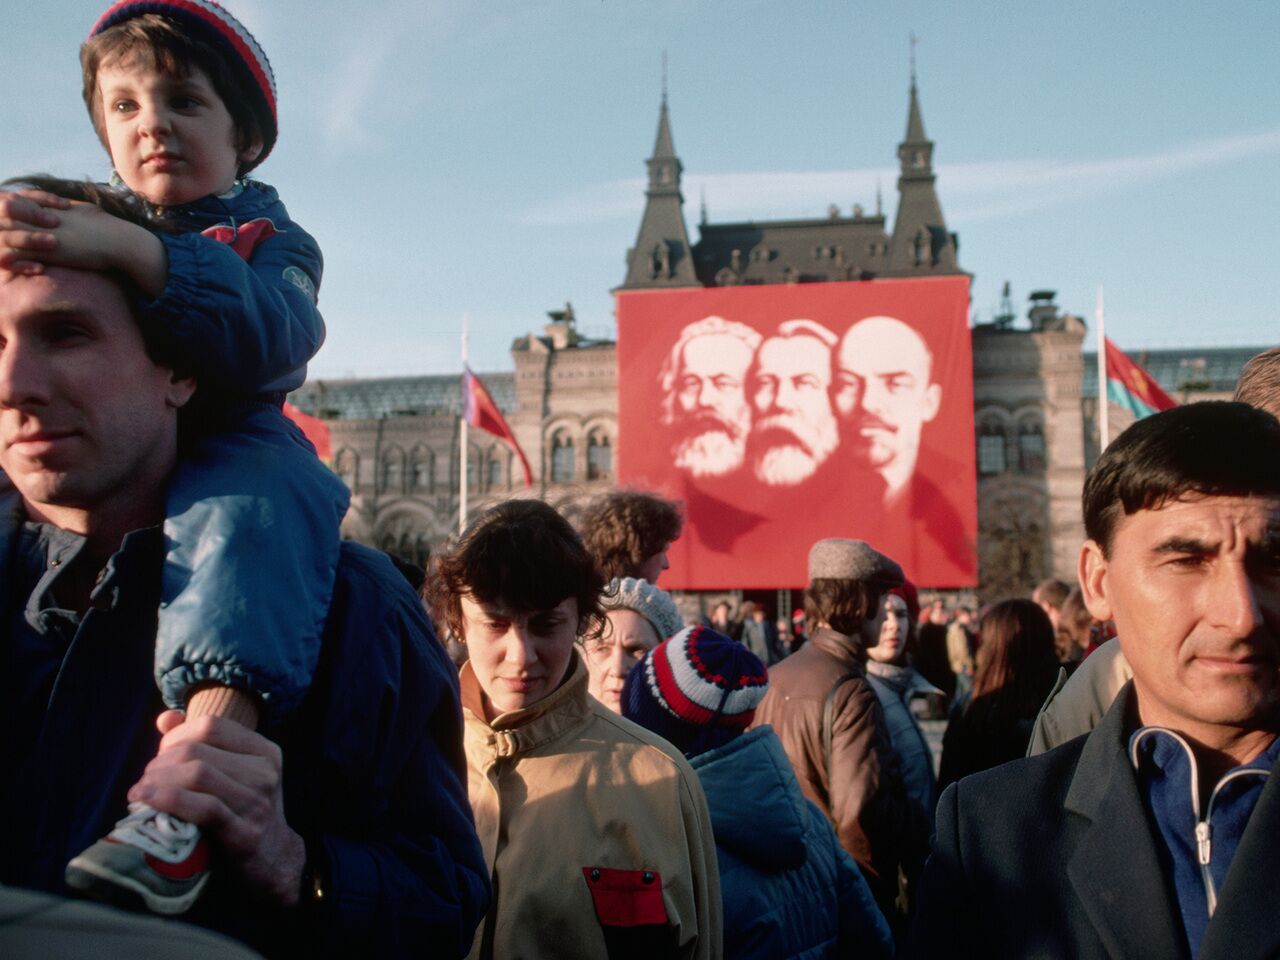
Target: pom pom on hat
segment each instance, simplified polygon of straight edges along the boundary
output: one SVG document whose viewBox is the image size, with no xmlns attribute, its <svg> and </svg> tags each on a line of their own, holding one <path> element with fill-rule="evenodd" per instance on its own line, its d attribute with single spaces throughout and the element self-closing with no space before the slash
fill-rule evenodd
<svg viewBox="0 0 1280 960">
<path fill-rule="evenodd" d="M 624 609 L 632 610 L 643 616 L 654 628 L 660 641 L 673 636 L 684 627 L 683 619 L 669 594 L 646 580 L 628 577 L 612 579 L 601 596 L 601 604 L 605 611 Z"/>
<path fill-rule="evenodd" d="M 689 757 L 729 742 L 748 727 L 769 685 L 765 665 L 739 642 L 704 626 L 687 627 L 648 653 L 629 673 L 622 694 L 623 715 L 667 739 Z"/>
<path fill-rule="evenodd" d="M 248 82 L 247 87 L 255 93 L 257 102 L 252 105 L 262 129 L 263 145 L 258 157 L 246 165 L 246 172 L 262 162 L 274 146 L 278 133 L 276 82 L 268 58 L 252 34 L 231 14 L 212 0 L 121 0 L 111 5 L 96 21 L 89 34 L 91 38 L 124 21 L 148 14 L 154 14 L 179 23 L 195 37 L 221 50 L 232 68 L 238 70 Z"/>
</svg>

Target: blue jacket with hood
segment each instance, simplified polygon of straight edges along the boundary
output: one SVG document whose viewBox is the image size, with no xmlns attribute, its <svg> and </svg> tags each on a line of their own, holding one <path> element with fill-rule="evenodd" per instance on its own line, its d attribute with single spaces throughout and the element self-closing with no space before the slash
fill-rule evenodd
<svg viewBox="0 0 1280 960">
<path fill-rule="evenodd" d="M 856 864 L 839 845 L 832 827 L 816 806 L 804 798 L 789 761 L 772 728 L 766 725 L 749 731 L 724 746 L 690 758 L 706 793 L 717 847 L 723 902 L 725 960 L 848 957 L 888 958 L 894 954 L 890 930 Z"/>
</svg>

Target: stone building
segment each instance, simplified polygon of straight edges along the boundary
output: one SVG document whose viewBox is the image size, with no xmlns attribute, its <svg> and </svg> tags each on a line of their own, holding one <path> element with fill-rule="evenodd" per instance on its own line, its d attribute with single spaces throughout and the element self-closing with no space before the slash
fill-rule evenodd
<svg viewBox="0 0 1280 960">
<path fill-rule="evenodd" d="M 1096 459 L 1096 372 L 1082 348 L 1087 326 L 1080 318 L 1060 311 L 1049 292 L 1034 293 L 1026 319 L 1016 319 L 1011 307 L 993 322 L 972 329 L 979 513 L 979 599 L 1024 592 L 1050 574 L 1072 581 L 1082 532 L 1079 497 L 1085 470 Z M 878 207 L 872 215 L 855 205 L 847 216 L 833 206 L 825 218 L 714 224 L 702 217 L 697 242 L 691 242 L 684 221 L 681 162 L 675 151 L 665 95 L 648 172 L 645 208 L 621 286 L 622 290 L 806 282 L 961 274 L 958 238 L 945 225 L 915 80 L 910 87 L 906 133 L 899 147 L 898 203 L 891 231 Z M 419 562 L 456 529 L 458 520 L 460 380 L 456 375 L 311 382 L 291 398 L 301 409 L 330 420 L 335 468 L 354 492 L 343 534 Z M 472 513 L 499 499 L 534 494 L 568 510 L 613 484 L 616 443 L 617 380 L 615 344 L 581 336 L 569 304 L 551 314 L 541 333 L 518 338 L 511 347 L 514 371 L 481 374 L 530 461 L 535 485 L 527 489 L 511 451 L 494 437 L 471 430 L 468 445 L 468 506 Z M 1162 351 L 1148 356 L 1149 369 L 1172 395 L 1216 396 L 1230 392 L 1243 363 L 1256 349 Z M 1113 416 L 1112 434 L 1126 425 Z"/>
</svg>

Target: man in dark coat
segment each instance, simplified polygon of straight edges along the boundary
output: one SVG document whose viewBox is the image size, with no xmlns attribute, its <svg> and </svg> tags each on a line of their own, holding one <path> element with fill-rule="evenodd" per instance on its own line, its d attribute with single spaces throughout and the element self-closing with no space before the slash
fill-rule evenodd
<svg viewBox="0 0 1280 960">
<path fill-rule="evenodd" d="M 1134 676 L 1096 729 L 1049 752 L 963 779 L 946 790 L 939 803 L 935 845 L 921 885 L 914 944 L 918 956 L 1158 957 L 1242 960 L 1280 954 L 1275 904 L 1280 901 L 1280 738 L 1280 422 L 1243 404 L 1199 403 L 1137 421 L 1108 448 L 1087 479 L 1083 498 L 1087 541 L 1081 551 L 1078 579 L 1092 615 L 1113 620 Z"/>
</svg>

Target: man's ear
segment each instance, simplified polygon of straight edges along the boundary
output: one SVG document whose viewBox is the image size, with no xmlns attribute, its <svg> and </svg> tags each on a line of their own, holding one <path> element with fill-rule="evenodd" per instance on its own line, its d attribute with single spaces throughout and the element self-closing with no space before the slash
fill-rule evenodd
<svg viewBox="0 0 1280 960">
<path fill-rule="evenodd" d="M 171 373 L 168 382 L 165 393 L 166 404 L 173 409 L 180 409 L 186 405 L 194 394 L 197 386 L 195 378 Z"/>
<path fill-rule="evenodd" d="M 1112 600 L 1109 594 L 1108 561 L 1102 548 L 1096 541 L 1087 540 L 1081 548 L 1078 565 L 1078 578 L 1084 602 L 1091 615 L 1098 621 L 1107 621 L 1113 619 Z"/>
<path fill-rule="evenodd" d="M 936 383 L 931 383 L 924 393 L 923 414 L 922 421 L 926 423 L 931 422 L 936 416 L 939 411 L 942 393 L 941 386 Z"/>
</svg>

